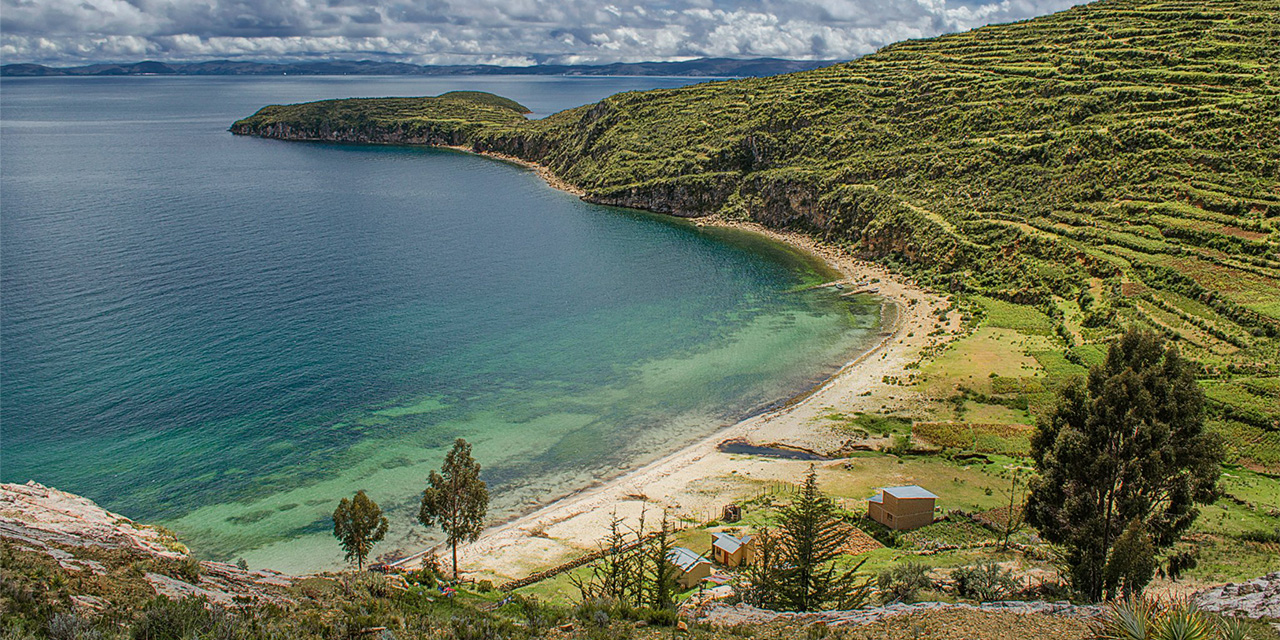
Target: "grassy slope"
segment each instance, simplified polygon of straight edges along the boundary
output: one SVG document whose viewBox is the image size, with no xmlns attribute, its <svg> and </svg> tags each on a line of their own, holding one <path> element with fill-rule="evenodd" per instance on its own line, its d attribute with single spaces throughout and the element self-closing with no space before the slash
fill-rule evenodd
<svg viewBox="0 0 1280 640">
<path fill-rule="evenodd" d="M 1280 252 L 1280 47 L 1280 3 L 1276 0 L 1103 0 L 1043 18 L 895 45 L 858 61 L 803 73 L 622 94 L 533 122 L 490 100 L 410 99 L 334 101 L 265 109 L 246 121 L 248 134 L 274 123 L 365 132 L 429 128 L 475 146 L 540 162 L 595 200 L 687 215 L 719 214 L 808 231 L 952 292 L 976 319 L 1035 339 L 1013 355 L 1036 362 L 1026 373 L 1054 380 L 1098 359 L 1104 342 L 1124 325 L 1143 324 L 1179 339 L 1186 353 L 1206 365 L 1204 378 L 1213 406 L 1212 427 L 1230 437 L 1236 460 L 1263 471 L 1280 472 Z M 1016 421 L 1018 413 L 977 407 L 975 420 Z M 1029 419 L 1050 395 L 1031 393 Z"/>
</svg>

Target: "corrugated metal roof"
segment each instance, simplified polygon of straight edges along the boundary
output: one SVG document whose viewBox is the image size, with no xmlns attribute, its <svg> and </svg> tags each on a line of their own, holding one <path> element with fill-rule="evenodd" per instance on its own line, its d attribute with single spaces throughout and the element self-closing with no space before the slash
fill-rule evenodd
<svg viewBox="0 0 1280 640">
<path fill-rule="evenodd" d="M 679 568 L 684 572 L 688 572 L 698 564 L 702 562 L 710 562 L 700 555 L 684 547 L 676 547 L 669 552 L 667 556 L 668 561 Z"/>
<path fill-rule="evenodd" d="M 722 533 L 713 533 L 713 546 L 731 554 L 735 552 L 740 548 L 744 541 L 730 534 Z"/>
<path fill-rule="evenodd" d="M 882 491 L 899 499 L 928 498 L 938 498 L 938 496 L 917 485 L 902 486 L 882 488 Z"/>
</svg>

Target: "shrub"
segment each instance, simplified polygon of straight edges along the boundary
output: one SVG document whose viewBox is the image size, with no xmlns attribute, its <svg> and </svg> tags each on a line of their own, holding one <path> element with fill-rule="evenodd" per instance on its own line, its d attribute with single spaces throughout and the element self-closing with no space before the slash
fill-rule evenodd
<svg viewBox="0 0 1280 640">
<path fill-rule="evenodd" d="M 133 640 L 182 640 L 188 637 L 197 636 L 211 628 L 213 620 L 206 600 L 197 598 L 171 599 L 159 596 L 147 603 L 141 614 L 134 622 L 131 633 Z"/>
<path fill-rule="evenodd" d="M 976 565 L 957 568 L 950 573 L 958 595 L 983 601 L 994 601 L 1003 600 L 1016 591 L 1018 584 L 1009 570 L 1001 568 L 996 562 L 987 561 Z"/>
<path fill-rule="evenodd" d="M 895 548 L 899 546 L 902 540 L 900 534 L 881 523 L 876 521 L 863 512 L 854 523 L 857 527 L 888 548 Z"/>
<path fill-rule="evenodd" d="M 97 630 L 93 629 L 90 623 L 72 612 L 58 612 L 50 619 L 47 626 L 48 637 L 54 640 L 96 640 L 102 636 Z"/>
<path fill-rule="evenodd" d="M 878 579 L 878 586 L 882 601 L 886 604 L 901 602 L 912 602 L 919 590 L 931 588 L 935 585 L 928 576 L 929 567 L 920 563 L 906 562 L 880 572 Z"/>
<path fill-rule="evenodd" d="M 453 616 L 450 625 L 450 640 L 496 640 L 503 639 L 513 636 L 514 629 L 498 621 L 475 614 Z"/>
<path fill-rule="evenodd" d="M 560 623 L 565 616 L 564 610 L 544 603 L 535 598 L 529 598 L 518 595 L 512 597 L 511 606 L 523 620 L 528 629 L 536 634 L 540 633 Z"/>
<path fill-rule="evenodd" d="M 884 452 L 895 455 L 905 455 L 910 453 L 913 449 L 913 444 L 910 434 L 896 434 L 892 436 L 891 443 L 884 448 Z"/>
<path fill-rule="evenodd" d="M 1165 575 L 1171 579 L 1176 580 L 1180 579 L 1181 575 L 1187 571 L 1194 569 L 1198 564 L 1198 557 L 1195 548 L 1184 548 L 1173 551 L 1166 559 Z"/>
<path fill-rule="evenodd" d="M 1244 626 L 1238 621 L 1202 612 L 1191 602 L 1163 604 L 1140 598 L 1129 598 L 1112 603 L 1102 621 L 1097 636 L 1100 640 L 1246 640 L 1249 636 Z"/>
</svg>

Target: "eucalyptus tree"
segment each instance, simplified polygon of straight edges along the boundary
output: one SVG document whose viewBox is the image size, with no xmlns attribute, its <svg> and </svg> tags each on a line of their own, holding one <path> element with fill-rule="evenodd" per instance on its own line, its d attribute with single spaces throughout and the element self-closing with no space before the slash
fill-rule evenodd
<svg viewBox="0 0 1280 640">
<path fill-rule="evenodd" d="M 383 539 L 388 529 L 388 519 L 382 515 L 382 509 L 361 490 L 351 499 L 343 498 L 332 515 L 334 525 L 333 534 L 340 542 L 345 552 L 345 559 L 349 562 L 355 559 L 359 569 L 363 570 L 363 563 L 375 544 Z"/>
<path fill-rule="evenodd" d="M 440 472 L 432 471 L 428 479 L 428 486 L 423 492 L 418 519 L 420 523 L 429 528 L 438 525 L 445 534 L 452 553 L 452 561 L 454 580 L 458 578 L 457 548 L 459 543 L 472 542 L 476 540 L 483 529 L 489 498 L 487 485 L 480 477 L 481 467 L 471 456 L 471 445 L 459 437 L 446 457 Z"/>
</svg>

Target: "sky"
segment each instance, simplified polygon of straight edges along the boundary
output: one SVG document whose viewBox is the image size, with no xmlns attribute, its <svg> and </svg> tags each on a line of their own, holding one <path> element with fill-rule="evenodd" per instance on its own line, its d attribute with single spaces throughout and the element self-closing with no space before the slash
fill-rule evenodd
<svg viewBox="0 0 1280 640">
<path fill-rule="evenodd" d="M 1079 4 L 1078 0 L 283 0 L 0 0 L 0 62 L 31 62 L 60 65 L 144 60 L 189 61 L 220 59 L 279 61 L 314 59 L 370 59 L 426 64 L 584 64 L 688 59 L 699 57 L 772 57 L 831 60 L 855 58 L 893 42 L 1039 16 Z"/>
</svg>

